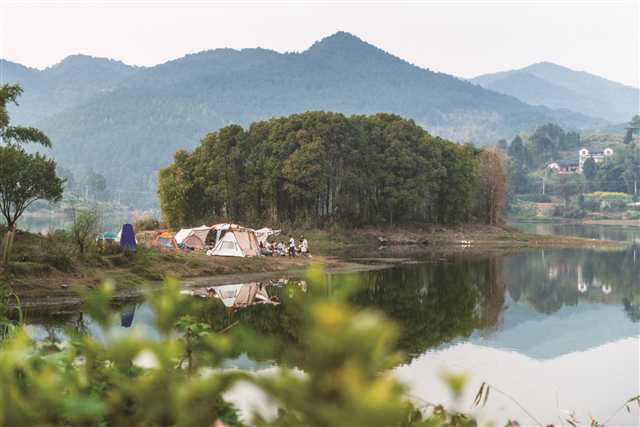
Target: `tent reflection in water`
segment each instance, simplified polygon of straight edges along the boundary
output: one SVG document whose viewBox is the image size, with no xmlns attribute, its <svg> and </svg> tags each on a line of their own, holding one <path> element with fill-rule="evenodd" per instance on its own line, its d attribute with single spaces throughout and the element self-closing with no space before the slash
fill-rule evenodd
<svg viewBox="0 0 640 427">
<path fill-rule="evenodd" d="M 207 252 L 207 255 L 216 256 L 254 257 L 260 255 L 259 244 L 254 230 L 242 227 L 235 224 L 219 224 L 212 227 L 216 228 L 216 243 L 215 247 Z"/>
<path fill-rule="evenodd" d="M 121 308 L 120 314 L 121 322 L 121 327 L 128 328 L 132 326 L 135 314 L 136 308 L 136 304 L 128 304 Z"/>
<path fill-rule="evenodd" d="M 221 300 L 225 307 L 230 308 L 240 308 L 258 304 L 271 304 L 275 305 L 280 303 L 277 298 L 269 296 L 266 290 L 266 286 L 256 282 L 251 283 L 217 286 L 208 288 L 208 292 L 217 298 Z"/>
</svg>

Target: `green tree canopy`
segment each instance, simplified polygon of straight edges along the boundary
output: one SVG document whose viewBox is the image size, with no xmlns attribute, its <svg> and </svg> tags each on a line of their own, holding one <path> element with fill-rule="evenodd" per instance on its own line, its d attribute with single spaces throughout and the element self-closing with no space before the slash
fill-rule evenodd
<svg viewBox="0 0 640 427">
<path fill-rule="evenodd" d="M 55 173 L 55 162 L 39 154 L 30 154 L 20 147 L 10 146 L 0 146 L 0 198 L 0 210 L 9 228 L 13 227 L 24 212 L 34 201 L 41 199 L 52 201 L 59 201 L 62 197 L 63 190 L 62 181 Z"/>
<path fill-rule="evenodd" d="M 57 201 L 61 199 L 63 191 L 63 182 L 56 174 L 56 162 L 38 153 L 32 154 L 26 152 L 22 146 L 25 143 L 34 142 L 49 147 L 51 143 L 44 133 L 34 128 L 10 125 L 10 118 L 6 108 L 8 103 L 15 103 L 22 90 L 19 85 L 2 85 L 0 89 L 0 139 L 3 143 L 0 147 L 0 210 L 9 228 L 13 227 L 24 212 L 34 201 L 41 199 L 52 201 Z"/>
<path fill-rule="evenodd" d="M 174 163 L 159 173 L 159 194 L 164 217 L 173 227 L 218 220 L 307 224 L 318 226 L 333 223 L 350 226 L 420 223 L 458 223 L 468 221 L 489 221 L 475 196 L 479 183 L 478 167 L 481 151 L 470 145 L 460 145 L 430 135 L 411 120 L 388 114 L 347 117 L 338 113 L 309 112 L 252 124 L 247 130 L 233 124 L 206 136 L 192 153 L 176 152 Z"/>
<path fill-rule="evenodd" d="M 586 179 L 590 181 L 594 179 L 597 173 L 597 166 L 595 162 L 592 157 L 589 157 L 589 158 L 585 160 L 583 167 L 583 173 Z"/>
</svg>

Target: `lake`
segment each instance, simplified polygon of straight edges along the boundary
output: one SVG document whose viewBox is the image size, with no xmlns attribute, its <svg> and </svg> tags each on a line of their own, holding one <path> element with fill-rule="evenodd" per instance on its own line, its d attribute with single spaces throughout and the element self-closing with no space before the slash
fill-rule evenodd
<svg viewBox="0 0 640 427">
<path fill-rule="evenodd" d="M 357 274 L 360 286 L 350 297 L 355 305 L 380 309 L 402 329 L 399 347 L 406 355 L 405 362 L 395 368 L 396 375 L 408 385 L 412 396 L 432 402 L 451 404 L 450 395 L 439 378 L 444 371 L 467 373 L 470 379 L 461 410 L 470 411 L 474 395 L 483 381 L 495 388 L 485 408 L 473 411 L 483 421 L 504 422 L 508 418 L 518 419 L 524 426 L 535 423 L 513 400 L 542 422 L 562 425 L 572 411 L 580 421 L 588 421 L 590 416 L 604 422 L 628 399 L 640 393 L 640 246 L 610 251 L 572 249 L 532 250 L 499 256 L 465 253 L 446 256 L 425 252 L 414 262 Z M 330 295 L 340 284 L 340 276 L 336 276 L 320 289 L 306 289 L 297 282 L 269 288 L 269 294 L 283 301 L 280 306 L 260 305 L 234 311 L 225 310 L 219 300 L 211 300 L 205 319 L 218 331 L 236 322 L 282 341 L 281 355 L 272 361 L 250 352 L 227 362 L 226 366 L 257 371 L 269 371 L 286 353 L 287 343 L 297 337 L 293 297 L 302 292 L 318 292 Z M 107 340 L 90 319 L 77 313 L 29 317 L 29 330 L 38 339 L 65 340 L 64 326 L 80 328 Z M 639 229 L 609 228 L 597 226 L 571 226 L 548 224 L 516 224 L 521 228 L 536 227 L 535 231 L 621 240 L 635 240 Z M 151 338 L 157 333 L 151 326 L 153 315 L 147 305 L 143 303 L 119 307 L 120 322 L 106 335 L 130 333 L 133 329 Z M 607 425 L 640 426 L 640 414 L 635 407 L 630 414 L 622 409 Z M 245 398 L 249 390 L 235 390 Z"/>
</svg>

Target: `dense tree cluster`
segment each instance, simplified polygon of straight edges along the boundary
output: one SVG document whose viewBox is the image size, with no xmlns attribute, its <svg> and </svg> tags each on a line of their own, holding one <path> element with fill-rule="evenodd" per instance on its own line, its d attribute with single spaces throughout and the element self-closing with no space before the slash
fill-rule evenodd
<svg viewBox="0 0 640 427">
<path fill-rule="evenodd" d="M 234 221 L 307 224 L 314 225 L 338 224 L 355 226 L 424 223 L 496 222 L 499 215 L 494 208 L 501 206 L 500 197 L 492 191 L 505 191 L 498 181 L 487 194 L 480 184 L 480 176 L 488 177 L 498 164 L 498 175 L 495 180 L 505 179 L 502 164 L 471 145 L 459 145 L 430 135 L 411 120 L 388 114 L 347 117 L 339 113 L 310 112 L 254 123 L 246 130 L 236 124 L 207 135 L 193 152 L 178 151 L 174 163 L 159 173 L 159 192 L 162 211 L 168 223 L 177 226 L 224 219 Z"/>
</svg>

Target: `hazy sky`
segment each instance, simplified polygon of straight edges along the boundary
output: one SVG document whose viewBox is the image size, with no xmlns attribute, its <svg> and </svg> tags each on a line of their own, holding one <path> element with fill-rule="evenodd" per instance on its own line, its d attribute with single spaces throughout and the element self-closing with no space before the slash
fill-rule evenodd
<svg viewBox="0 0 640 427">
<path fill-rule="evenodd" d="M 172 3 L 155 1 L 139 2 L 37 2 L 0 0 L 0 57 L 38 68 L 49 66 L 72 54 L 79 53 L 118 59 L 130 64 L 151 65 L 198 51 L 222 47 L 242 48 L 259 46 L 283 52 L 304 50 L 317 40 L 339 30 L 348 31 L 381 48 L 419 66 L 464 77 L 525 66 L 534 62 L 549 61 L 636 86 L 639 81 L 639 1 L 524 1 L 354 2 L 190 2 Z"/>
</svg>

